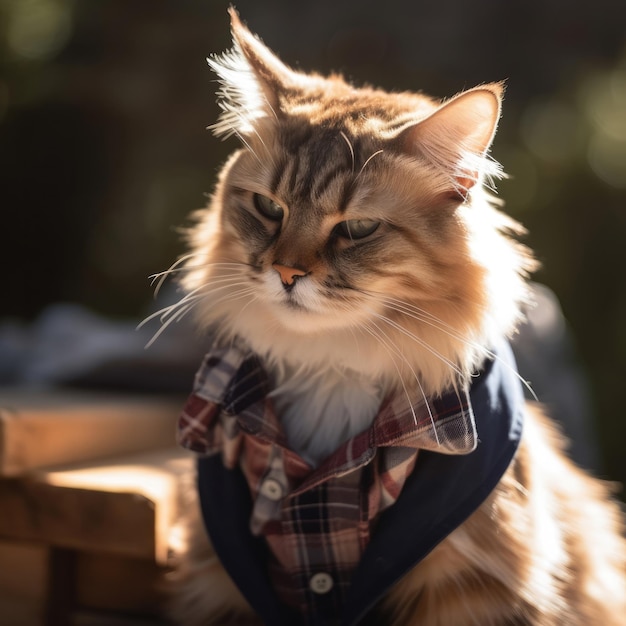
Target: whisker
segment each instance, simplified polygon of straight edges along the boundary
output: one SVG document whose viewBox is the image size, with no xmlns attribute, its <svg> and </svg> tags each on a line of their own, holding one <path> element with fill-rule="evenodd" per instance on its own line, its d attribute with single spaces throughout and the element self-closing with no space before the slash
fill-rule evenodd
<svg viewBox="0 0 626 626">
<path fill-rule="evenodd" d="M 392 306 L 391 308 L 402 314 L 422 322 L 430 326 L 476 350 L 489 359 L 496 360 L 512 373 L 514 374 L 536 402 L 540 402 L 529 381 L 525 380 L 517 370 L 491 350 L 479 344 L 464 337 L 451 326 L 429 313 L 415 306 L 407 304 L 406 306 L 416 310 L 417 315 L 401 310 Z M 424 315 L 428 315 L 431 319 L 424 319 Z"/>
<path fill-rule="evenodd" d="M 257 129 L 253 127 L 253 131 L 256 136 L 260 142 L 264 149 L 265 153 L 274 167 L 274 170 L 276 167 L 276 163 L 274 158 L 272 154 L 268 148 L 263 138 Z M 276 115 L 274 111 L 272 108 L 272 112 Z M 268 105 L 269 107 L 269 102 Z M 271 110 L 271 105 L 270 108 Z"/>
<path fill-rule="evenodd" d="M 214 280 L 206 284 L 202 285 L 187 293 L 178 301 L 159 310 L 153 313 L 148 316 L 138 324 L 137 329 L 141 328 L 148 322 L 158 317 L 163 321 L 179 307 L 183 305 L 190 300 L 204 298 L 209 294 L 222 289 L 232 286 L 237 286 L 247 284 L 246 282 L 232 283 L 232 277 L 222 277 Z M 222 285 L 214 289 L 214 285 Z M 236 279 L 240 275 L 233 275 Z"/>
<path fill-rule="evenodd" d="M 234 133 L 238 138 L 246 147 L 251 154 L 255 157 L 261 166 L 264 166 L 263 162 L 260 158 L 252 148 L 248 141 L 243 137 L 241 133 L 236 130 L 235 129 Z"/>
<path fill-rule="evenodd" d="M 467 338 L 462 335 L 452 326 L 431 313 L 412 304 L 381 294 L 379 298 L 374 294 L 360 291 L 365 295 L 385 304 L 391 309 L 399 313 L 428 325 L 474 349 L 486 358 L 496 360 L 506 368 L 510 372 L 514 374 L 529 393 L 534 400 L 538 402 L 539 400 L 529 381 L 525 380 L 517 370 L 491 350 L 482 345 Z"/>
<path fill-rule="evenodd" d="M 150 275 L 151 285 L 154 285 L 154 282 L 158 280 L 158 282 L 154 292 L 153 297 L 156 298 L 163 284 L 168 276 L 174 273 L 189 271 L 197 269 L 221 266 L 226 267 L 237 268 L 246 264 L 238 263 L 206 263 L 198 265 L 188 265 L 183 267 L 179 267 L 181 264 L 190 259 L 197 256 L 201 256 L 201 253 L 193 253 L 184 256 L 179 259 L 168 268 L 167 270 Z"/>
<path fill-rule="evenodd" d="M 251 295 L 254 294 L 254 289 L 248 286 L 246 289 L 241 289 L 233 293 L 226 294 L 217 300 L 211 303 L 214 307 L 222 302 L 230 299 L 235 300 L 247 295 Z"/>
<path fill-rule="evenodd" d="M 360 291 L 364 294 L 377 300 L 383 300 L 387 303 L 391 304 L 396 303 L 400 306 L 413 311 L 437 322 L 442 326 L 454 331 L 457 330 L 452 326 L 444 322 L 438 317 L 426 310 L 405 301 L 394 298 L 383 293 Z"/>
<path fill-rule="evenodd" d="M 155 342 L 173 322 L 177 322 L 194 306 L 197 301 L 193 301 L 180 308 L 177 312 L 176 315 L 172 315 L 168 320 L 161 324 L 158 330 L 154 333 L 152 337 L 147 343 L 143 349 L 147 349 L 152 346 Z"/>
<path fill-rule="evenodd" d="M 270 110 L 276 120 L 278 120 L 279 119 L 277 114 L 275 110 L 270 103 L 267 98 L 265 98 L 266 104 L 267 106 Z"/>
<path fill-rule="evenodd" d="M 256 297 L 250 299 L 239 311 L 236 316 L 239 317 L 247 307 L 251 304 L 255 302 L 259 299 L 258 296 L 254 296 Z M 254 292 L 251 288 L 250 290 L 250 294 L 254 293 Z"/>
<path fill-rule="evenodd" d="M 357 175 L 357 178 L 360 177 L 363 172 L 365 168 L 374 157 L 378 155 L 383 153 L 384 151 L 385 150 L 381 149 L 372 154 L 365 162 Z"/>
<path fill-rule="evenodd" d="M 406 316 L 431 326 L 465 343 L 471 347 L 483 350 L 486 350 L 479 344 L 464 337 L 452 326 L 431 313 L 410 303 L 387 296 L 383 294 L 375 294 L 362 291 L 361 293 L 370 297 L 377 302 L 383 303 L 391 309 Z"/>
<path fill-rule="evenodd" d="M 354 149 L 350 140 L 346 134 L 342 131 L 340 131 L 340 134 L 347 144 L 351 155 L 352 167 L 352 174 L 354 174 L 355 166 L 355 154 Z"/>
<path fill-rule="evenodd" d="M 441 354 L 425 341 L 409 331 L 399 324 L 398 323 L 383 315 L 379 314 L 372 310 L 369 310 L 371 314 L 400 332 L 417 343 L 419 345 L 428 351 L 434 356 L 438 358 L 452 369 L 459 377 L 464 378 L 463 372 L 459 369 L 457 365 Z"/>
<path fill-rule="evenodd" d="M 164 324 L 168 319 L 176 316 L 177 312 L 188 304 L 197 302 L 199 300 L 205 297 L 205 293 L 201 293 L 188 297 L 184 298 L 177 302 L 156 312 L 141 322 L 141 324 L 137 327 L 138 329 L 144 326 L 146 322 L 147 322 L 158 317 L 160 324 Z"/>
<path fill-rule="evenodd" d="M 480 345 L 464 337 L 450 325 L 444 322 L 435 316 L 426 311 L 408 304 L 404 304 L 400 301 L 394 302 L 383 298 L 380 301 L 387 305 L 390 309 L 411 318 L 424 323 L 439 330 L 445 334 L 459 340 L 472 347 L 481 348 Z"/>
<path fill-rule="evenodd" d="M 214 293 L 225 288 L 230 285 L 226 285 L 206 292 L 199 293 L 190 298 L 184 298 L 179 302 L 167 308 L 166 312 L 161 317 L 161 326 L 147 343 L 145 349 L 149 348 L 173 322 L 178 322 L 201 300 L 205 298 L 208 293 Z M 254 290 L 245 283 L 237 283 L 241 285 L 246 285 L 246 289 L 241 289 L 225 296 L 212 303 L 214 306 L 225 300 L 230 299 L 236 300 L 238 298 L 253 294 Z M 150 317 L 154 318 L 154 315 Z"/>
<path fill-rule="evenodd" d="M 396 370 L 410 409 L 416 427 L 418 423 L 417 416 L 403 377 L 399 367 L 396 361 L 393 357 L 393 354 L 400 357 L 409 368 L 419 388 L 429 415 L 429 416 L 438 445 L 439 441 L 436 430 L 434 417 L 428 400 L 418 376 L 408 360 L 397 348 L 389 337 L 378 325 L 374 323 L 375 331 L 367 324 L 364 325 L 365 330 L 381 344 L 392 358 L 392 362 Z M 386 337 L 387 341 L 381 338 L 379 332 Z M 393 348 L 388 345 L 391 341 Z"/>
<path fill-rule="evenodd" d="M 185 255 L 176 261 L 164 272 L 163 272 L 149 276 L 151 280 L 151 287 L 157 278 L 158 276 L 159 280 L 154 292 L 153 297 L 156 298 L 165 279 L 166 278 L 161 278 L 172 272 L 182 263 L 183 263 L 189 259 L 199 255 L 196 253 L 192 253 Z"/>
<path fill-rule="evenodd" d="M 167 274 L 197 269 L 222 266 L 223 267 L 238 268 L 246 264 L 238 263 L 205 263 L 197 265 L 186 265 L 183 267 L 176 267 L 187 258 L 181 258 L 168 269 L 160 272 L 155 273 L 150 275 L 149 278 L 153 280 Z"/>
</svg>

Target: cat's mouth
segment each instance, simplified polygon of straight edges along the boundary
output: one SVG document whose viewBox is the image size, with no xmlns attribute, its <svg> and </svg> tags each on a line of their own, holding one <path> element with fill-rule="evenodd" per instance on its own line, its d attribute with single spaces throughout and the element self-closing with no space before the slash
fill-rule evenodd
<svg viewBox="0 0 626 626">
<path fill-rule="evenodd" d="M 275 274 L 268 274 L 265 281 L 264 293 L 266 302 L 271 310 L 274 317 L 284 328 L 301 333 L 317 332 L 321 330 L 342 327 L 346 322 L 346 317 L 337 314 L 337 309 L 327 295 L 321 292 L 316 283 L 309 277 L 304 278 L 288 289 L 277 280 Z"/>
<path fill-rule="evenodd" d="M 329 328 L 337 327 L 337 320 L 322 307 L 320 302 L 307 302 L 306 294 L 299 294 L 295 291 L 282 293 L 279 298 L 274 298 L 272 304 L 273 313 L 276 320 L 287 330 L 307 334 Z"/>
<path fill-rule="evenodd" d="M 286 294 L 282 300 L 281 304 L 292 310 L 305 312 L 309 310 L 297 297 L 297 296 L 290 292 Z"/>
<path fill-rule="evenodd" d="M 276 279 L 274 272 L 267 275 L 265 283 L 265 291 L 273 306 L 278 307 L 282 312 L 286 309 L 290 311 L 305 312 L 315 312 L 315 307 L 311 304 L 316 300 L 315 287 L 309 283 L 297 283 L 292 285 L 286 286 Z"/>
</svg>

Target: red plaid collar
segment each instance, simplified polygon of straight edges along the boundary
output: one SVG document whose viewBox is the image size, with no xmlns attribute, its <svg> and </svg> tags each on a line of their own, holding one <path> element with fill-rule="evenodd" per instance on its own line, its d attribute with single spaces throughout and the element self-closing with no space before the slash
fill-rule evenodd
<svg viewBox="0 0 626 626">
<path fill-rule="evenodd" d="M 419 448 L 450 454 L 463 454 L 473 451 L 477 442 L 473 412 L 465 389 L 408 407 L 405 394 L 389 398 L 382 405 L 370 428 L 348 440 L 315 469 L 289 448 L 272 404 L 268 377 L 257 357 L 233 347 L 215 350 L 208 354 L 196 376 L 194 388 L 179 419 L 178 438 L 181 445 L 203 455 L 221 454 L 224 465 L 231 469 L 241 468 L 252 496 L 251 533 L 264 536 L 272 555 L 267 567 L 276 590 L 283 602 L 308 616 L 340 615 L 353 572 L 370 540 L 375 523 L 380 513 L 396 502 L 407 478 L 414 468 Z"/>
<path fill-rule="evenodd" d="M 270 388 L 268 377 L 257 357 L 236 347 L 214 349 L 205 358 L 195 378 L 193 392 L 179 420 L 178 429 L 178 440 L 181 445 L 200 454 L 210 454 L 220 451 L 223 445 L 222 436 L 215 431 L 221 414 L 236 416 L 239 427 L 244 431 L 261 439 L 288 449 L 285 437 L 268 395 Z M 322 463 L 317 473 L 340 474 L 368 462 L 378 447 L 401 447 L 430 450 L 447 454 L 467 454 L 476 448 L 477 438 L 473 413 L 467 389 L 460 389 L 409 406 L 405 393 L 400 393 L 384 401 L 370 428 L 347 441 Z"/>
</svg>

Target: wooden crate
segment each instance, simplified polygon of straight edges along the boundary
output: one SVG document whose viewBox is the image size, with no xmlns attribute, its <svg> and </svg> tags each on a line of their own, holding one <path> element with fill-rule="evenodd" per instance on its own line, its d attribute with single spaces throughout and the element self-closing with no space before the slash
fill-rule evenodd
<svg viewBox="0 0 626 626">
<path fill-rule="evenodd" d="M 178 500 L 181 480 L 192 471 L 193 457 L 179 448 L 158 450 L 47 470 L 35 470 L 21 477 L 0 478 L 0 624 L 8 626 L 72 626 L 104 624 L 166 624 L 164 584 L 172 552 L 181 549 L 176 531 L 180 513 Z"/>
</svg>

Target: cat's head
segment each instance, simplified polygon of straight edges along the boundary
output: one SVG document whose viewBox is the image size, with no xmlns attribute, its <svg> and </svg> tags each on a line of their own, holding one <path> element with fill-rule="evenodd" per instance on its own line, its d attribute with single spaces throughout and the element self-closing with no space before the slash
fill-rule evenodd
<svg viewBox="0 0 626 626">
<path fill-rule="evenodd" d="M 265 357 L 299 364 L 328 362 L 374 374 L 377 368 L 418 375 L 432 391 L 475 366 L 493 336 L 510 332 L 525 294 L 523 275 L 532 264 L 525 251 L 502 233 L 516 225 L 491 207 L 483 181 L 499 173 L 497 165 L 487 155 L 500 115 L 502 85 L 490 84 L 468 90 L 442 103 L 422 95 L 352 87 L 340 77 L 299 73 L 287 67 L 243 25 L 231 9 L 234 50 L 208 61 L 221 79 L 220 100 L 222 115 L 212 129 L 217 136 L 237 135 L 242 144 L 223 169 L 210 206 L 200 213 L 190 235 L 193 251 L 183 283 L 201 323 L 218 328 L 222 336 L 239 336 Z"/>
</svg>

